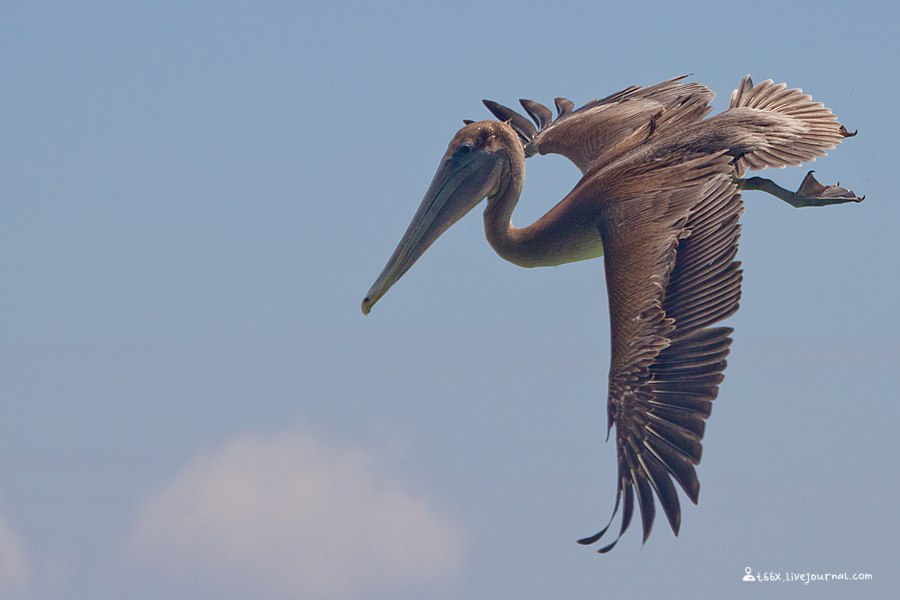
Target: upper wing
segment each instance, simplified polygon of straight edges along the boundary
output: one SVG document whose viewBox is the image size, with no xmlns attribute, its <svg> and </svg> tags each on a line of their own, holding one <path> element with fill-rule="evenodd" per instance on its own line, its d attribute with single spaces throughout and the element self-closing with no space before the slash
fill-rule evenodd
<svg viewBox="0 0 900 600">
<path fill-rule="evenodd" d="M 694 466 L 700 462 L 704 421 L 710 414 L 712 400 L 716 397 L 729 350 L 731 329 L 709 326 L 737 311 L 742 273 L 734 259 L 737 249 L 742 202 L 732 175 L 731 157 L 719 155 L 673 164 L 617 182 L 599 227 L 606 253 L 605 265 L 611 317 L 612 349 L 608 405 L 609 427 L 616 426 L 618 481 L 615 513 L 624 498 L 620 537 L 631 523 L 635 494 L 641 511 L 644 541 L 649 536 L 655 514 L 654 492 L 676 536 L 680 529 L 680 504 L 672 480 L 676 480 L 693 503 L 698 501 L 699 485 Z M 597 542 L 610 525 L 599 533 L 579 541 L 586 544 Z M 638 179 L 646 185 L 650 178 L 651 192 L 635 187 Z M 606 553 L 620 538 L 600 550 Z"/>
<path fill-rule="evenodd" d="M 526 155 L 554 153 L 566 156 L 585 174 L 599 164 L 606 164 L 629 149 L 643 143 L 655 132 L 698 121 L 712 109 L 709 103 L 714 97 L 713 91 L 698 83 L 680 83 L 684 75 L 649 87 L 632 86 L 602 99 L 593 101 L 574 111 L 573 103 L 565 98 L 556 98 L 557 116 L 554 121 L 549 108 L 530 100 L 519 100 L 538 128 L 524 116 L 511 109 L 492 101 L 483 101 L 490 111 L 501 120 L 508 121 L 519 134 L 526 148 Z"/>
</svg>

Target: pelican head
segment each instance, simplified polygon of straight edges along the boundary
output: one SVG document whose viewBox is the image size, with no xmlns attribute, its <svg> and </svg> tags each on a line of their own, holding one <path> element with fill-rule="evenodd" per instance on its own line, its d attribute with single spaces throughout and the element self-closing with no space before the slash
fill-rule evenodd
<svg viewBox="0 0 900 600">
<path fill-rule="evenodd" d="M 439 236 L 484 199 L 496 196 L 502 187 L 503 173 L 511 158 L 510 152 L 524 153 L 514 130 L 505 123 L 494 121 L 469 122 L 454 136 L 422 201 L 403 237 L 381 273 L 362 302 L 362 312 L 367 315 L 373 306 L 402 276 Z"/>
</svg>

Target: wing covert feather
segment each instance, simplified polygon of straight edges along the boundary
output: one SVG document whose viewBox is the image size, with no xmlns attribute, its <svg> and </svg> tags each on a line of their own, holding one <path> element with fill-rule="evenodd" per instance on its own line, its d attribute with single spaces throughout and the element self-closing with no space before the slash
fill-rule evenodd
<svg viewBox="0 0 900 600">
<path fill-rule="evenodd" d="M 585 174 L 600 165 L 607 164 L 627 151 L 645 142 L 655 133 L 671 130 L 701 120 L 711 109 L 710 103 L 714 96 L 713 92 L 700 83 L 681 83 L 685 75 L 647 87 L 632 86 L 599 100 L 594 100 L 577 109 L 569 99 L 556 98 L 557 118 L 551 121 L 549 109 L 533 100 L 519 100 L 537 126 L 537 130 L 519 113 L 495 102 L 484 101 L 489 110 L 501 120 L 509 121 L 519 134 L 526 148 L 526 155 L 556 153 L 567 157 Z"/>
</svg>

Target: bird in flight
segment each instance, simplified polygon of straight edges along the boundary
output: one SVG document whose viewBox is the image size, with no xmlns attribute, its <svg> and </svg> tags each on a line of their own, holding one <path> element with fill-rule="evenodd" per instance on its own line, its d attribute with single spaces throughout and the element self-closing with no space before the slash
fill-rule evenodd
<svg viewBox="0 0 900 600">
<path fill-rule="evenodd" d="M 648 87 L 632 86 L 575 110 L 570 99 L 556 98 L 556 117 L 545 105 L 529 100 L 519 101 L 530 118 L 495 102 L 483 101 L 498 120 L 467 121 L 453 138 L 418 209 L 392 256 L 362 302 L 365 315 L 441 234 L 486 198 L 484 225 L 487 241 L 502 258 L 522 267 L 552 266 L 604 256 L 611 329 L 607 438 L 614 425 L 617 454 L 617 491 L 612 518 L 603 530 L 578 542 L 592 545 L 604 536 L 621 506 L 622 518 L 617 538 L 597 551 L 609 552 L 631 524 L 636 499 L 646 543 L 655 518 L 655 495 L 676 537 L 680 529 L 681 510 L 675 482 L 695 505 L 698 501 L 699 483 L 695 468 L 701 460 L 701 440 L 725 367 L 734 329 L 714 325 L 737 311 L 743 273 L 735 257 L 738 247 L 743 190 L 763 190 L 798 208 L 863 201 L 844 186 L 820 184 L 809 171 L 796 191 L 790 191 L 763 177 L 745 177 L 745 171 L 798 165 L 816 158 L 852 135 L 825 106 L 798 90 L 768 80 L 755 85 L 747 75 L 731 95 L 729 110 L 706 119 L 714 95 L 706 86 L 676 78 Z M 583 174 L 571 192 L 533 224 L 519 229 L 510 220 L 523 187 L 526 157 L 550 153 L 566 156 Z"/>
</svg>

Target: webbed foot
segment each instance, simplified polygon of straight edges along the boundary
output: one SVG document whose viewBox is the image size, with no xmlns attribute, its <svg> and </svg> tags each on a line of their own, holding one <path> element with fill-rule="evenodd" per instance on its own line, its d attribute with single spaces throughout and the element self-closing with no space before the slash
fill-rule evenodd
<svg viewBox="0 0 900 600">
<path fill-rule="evenodd" d="M 817 181 L 813 175 L 814 171 L 809 171 L 797 191 L 791 194 L 792 199 L 791 204 L 796 207 L 821 206 L 851 202 L 861 202 L 866 196 L 859 197 L 852 191 L 837 184 L 826 186 Z"/>
</svg>

